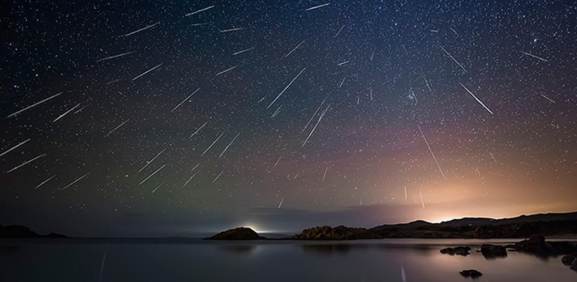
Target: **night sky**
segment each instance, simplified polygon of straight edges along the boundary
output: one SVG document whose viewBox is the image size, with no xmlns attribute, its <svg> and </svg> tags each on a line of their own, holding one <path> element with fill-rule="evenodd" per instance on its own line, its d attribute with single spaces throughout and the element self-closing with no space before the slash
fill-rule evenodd
<svg viewBox="0 0 577 282">
<path fill-rule="evenodd" d="M 503 217 L 542 212 L 572 211 L 577 207 L 577 5 L 569 1 L 280 1 L 146 1 L 4 1 L 0 8 L 0 225 L 23 224 L 41 233 L 56 232 L 74 236 L 166 236 L 208 233 L 243 225 L 262 231 L 293 232 L 316 225 L 344 225 L 364 227 L 422 219 L 436 221 L 468 216 Z"/>
</svg>

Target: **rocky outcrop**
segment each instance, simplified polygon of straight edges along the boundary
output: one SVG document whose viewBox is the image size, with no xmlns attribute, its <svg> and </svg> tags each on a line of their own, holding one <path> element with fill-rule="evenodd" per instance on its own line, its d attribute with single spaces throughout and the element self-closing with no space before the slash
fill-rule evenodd
<svg viewBox="0 0 577 282">
<path fill-rule="evenodd" d="M 498 258 L 505 257 L 507 256 L 507 252 L 505 247 L 503 246 L 488 244 L 482 244 L 481 249 L 482 255 L 486 258 Z"/>
<path fill-rule="evenodd" d="M 577 253 L 577 243 L 573 242 L 563 241 L 552 241 L 546 242 L 544 237 L 540 235 L 536 235 L 517 243 L 513 246 L 516 251 L 522 252 L 529 253 L 544 257 L 558 255 L 566 254 Z"/>
<path fill-rule="evenodd" d="M 6 226 L 0 226 L 0 238 L 68 238 L 67 236 L 55 233 L 51 233 L 47 235 L 40 235 L 33 231 L 29 228 L 25 226 L 16 225 Z"/>
<path fill-rule="evenodd" d="M 482 273 L 474 269 L 469 269 L 471 270 L 464 270 L 459 273 L 464 277 L 470 277 L 474 279 L 478 278 L 478 277 L 482 276 Z"/>
<path fill-rule="evenodd" d="M 571 266 L 573 263 L 573 262 L 577 260 L 577 253 L 572 254 L 566 255 L 562 257 L 562 263 L 565 265 Z"/>
<path fill-rule="evenodd" d="M 457 255 L 466 256 L 470 254 L 469 251 L 471 248 L 467 246 L 457 246 L 459 247 L 449 248 L 445 248 L 440 250 L 441 253 L 446 254 L 453 255 Z"/>
<path fill-rule="evenodd" d="M 304 230 L 299 234 L 292 236 L 291 239 L 298 240 L 346 240 L 369 239 L 381 239 L 382 237 L 366 229 L 362 228 L 351 228 L 343 226 L 340 226 L 333 228 L 329 226 L 324 226 L 320 227 L 316 227 Z"/>
<path fill-rule="evenodd" d="M 259 235 L 255 231 L 250 228 L 244 227 L 240 227 L 238 228 L 232 229 L 221 232 L 209 238 L 206 238 L 206 240 L 261 240 L 266 238 Z"/>
</svg>

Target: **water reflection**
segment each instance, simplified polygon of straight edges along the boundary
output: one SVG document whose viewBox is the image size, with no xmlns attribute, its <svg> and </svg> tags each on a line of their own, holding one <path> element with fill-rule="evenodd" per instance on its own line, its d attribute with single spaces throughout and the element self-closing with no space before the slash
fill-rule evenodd
<svg viewBox="0 0 577 282">
<path fill-rule="evenodd" d="M 256 250 L 257 246 L 257 245 L 253 244 L 247 245 L 244 244 L 240 245 L 226 245 L 218 246 L 219 249 L 228 253 L 232 253 L 236 255 L 248 255 L 252 253 Z"/>
</svg>

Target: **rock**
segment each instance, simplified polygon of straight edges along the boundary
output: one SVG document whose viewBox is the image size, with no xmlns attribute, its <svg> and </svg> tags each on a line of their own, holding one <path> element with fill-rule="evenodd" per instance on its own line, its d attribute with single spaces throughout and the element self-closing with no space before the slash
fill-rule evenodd
<svg viewBox="0 0 577 282">
<path fill-rule="evenodd" d="M 573 262 L 577 259 L 577 253 L 574 254 L 566 255 L 562 257 L 562 263 L 565 265 L 571 266 Z"/>
<path fill-rule="evenodd" d="M 323 226 L 321 227 L 316 227 L 304 230 L 299 234 L 292 236 L 291 239 L 298 240 L 346 240 L 369 239 L 381 239 L 381 236 L 363 228 L 351 228 L 343 226 L 340 226 L 333 228 L 329 226 Z"/>
<path fill-rule="evenodd" d="M 474 269 L 469 269 L 471 270 L 464 270 L 459 273 L 464 277 L 470 277 L 474 279 L 478 278 L 478 277 L 482 276 L 482 273 Z"/>
<path fill-rule="evenodd" d="M 451 248 L 445 248 L 440 250 L 441 253 L 446 254 L 453 255 L 457 255 L 466 256 L 470 254 L 469 251 L 471 248 L 467 246 L 457 246 L 459 247 Z"/>
<path fill-rule="evenodd" d="M 0 228 L 0 238 L 3 237 L 7 238 L 10 237 L 30 238 L 31 237 L 39 237 L 39 235 L 35 232 L 29 229 L 28 227 L 16 225 L 11 225 L 13 226 L 7 226 Z"/>
<path fill-rule="evenodd" d="M 212 240 L 255 240 L 266 239 L 266 238 L 258 235 L 255 231 L 250 228 L 243 227 L 239 227 L 239 228 L 232 229 L 221 232 L 211 237 L 205 239 Z"/>
<path fill-rule="evenodd" d="M 570 265 L 570 269 L 573 269 L 571 270 L 577 271 L 577 260 L 574 260 L 571 266 Z"/>
<path fill-rule="evenodd" d="M 487 258 L 507 257 L 507 252 L 505 247 L 503 246 L 488 244 L 483 244 L 481 247 L 481 251 L 484 257 Z"/>
<path fill-rule="evenodd" d="M 544 257 L 554 255 L 569 254 L 577 252 L 577 244 L 573 242 L 563 241 L 546 242 L 544 237 L 540 235 L 536 235 L 515 244 L 514 247 L 517 251 L 529 253 Z"/>
</svg>

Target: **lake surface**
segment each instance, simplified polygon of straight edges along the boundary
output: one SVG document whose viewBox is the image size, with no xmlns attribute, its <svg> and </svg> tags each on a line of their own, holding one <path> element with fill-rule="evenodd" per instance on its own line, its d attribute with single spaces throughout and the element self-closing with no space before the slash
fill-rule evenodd
<svg viewBox="0 0 577 282">
<path fill-rule="evenodd" d="M 474 250 L 466 257 L 440 254 L 439 250 L 446 246 L 468 245 L 474 248 L 482 243 L 505 244 L 518 241 L 498 240 L 462 240 L 408 239 L 365 240 L 344 242 L 262 241 L 222 242 L 191 240 L 187 241 L 169 240 L 131 240 L 51 239 L 1 239 L 0 244 L 0 281 L 117 281 L 121 282 L 134 281 L 353 281 L 416 281 L 420 282 L 433 281 L 470 281 L 459 275 L 459 271 L 472 268 L 482 272 L 483 276 L 475 281 L 577 281 L 577 273 L 561 263 L 561 257 L 541 258 L 511 251 L 506 258 L 488 259 Z"/>
</svg>

